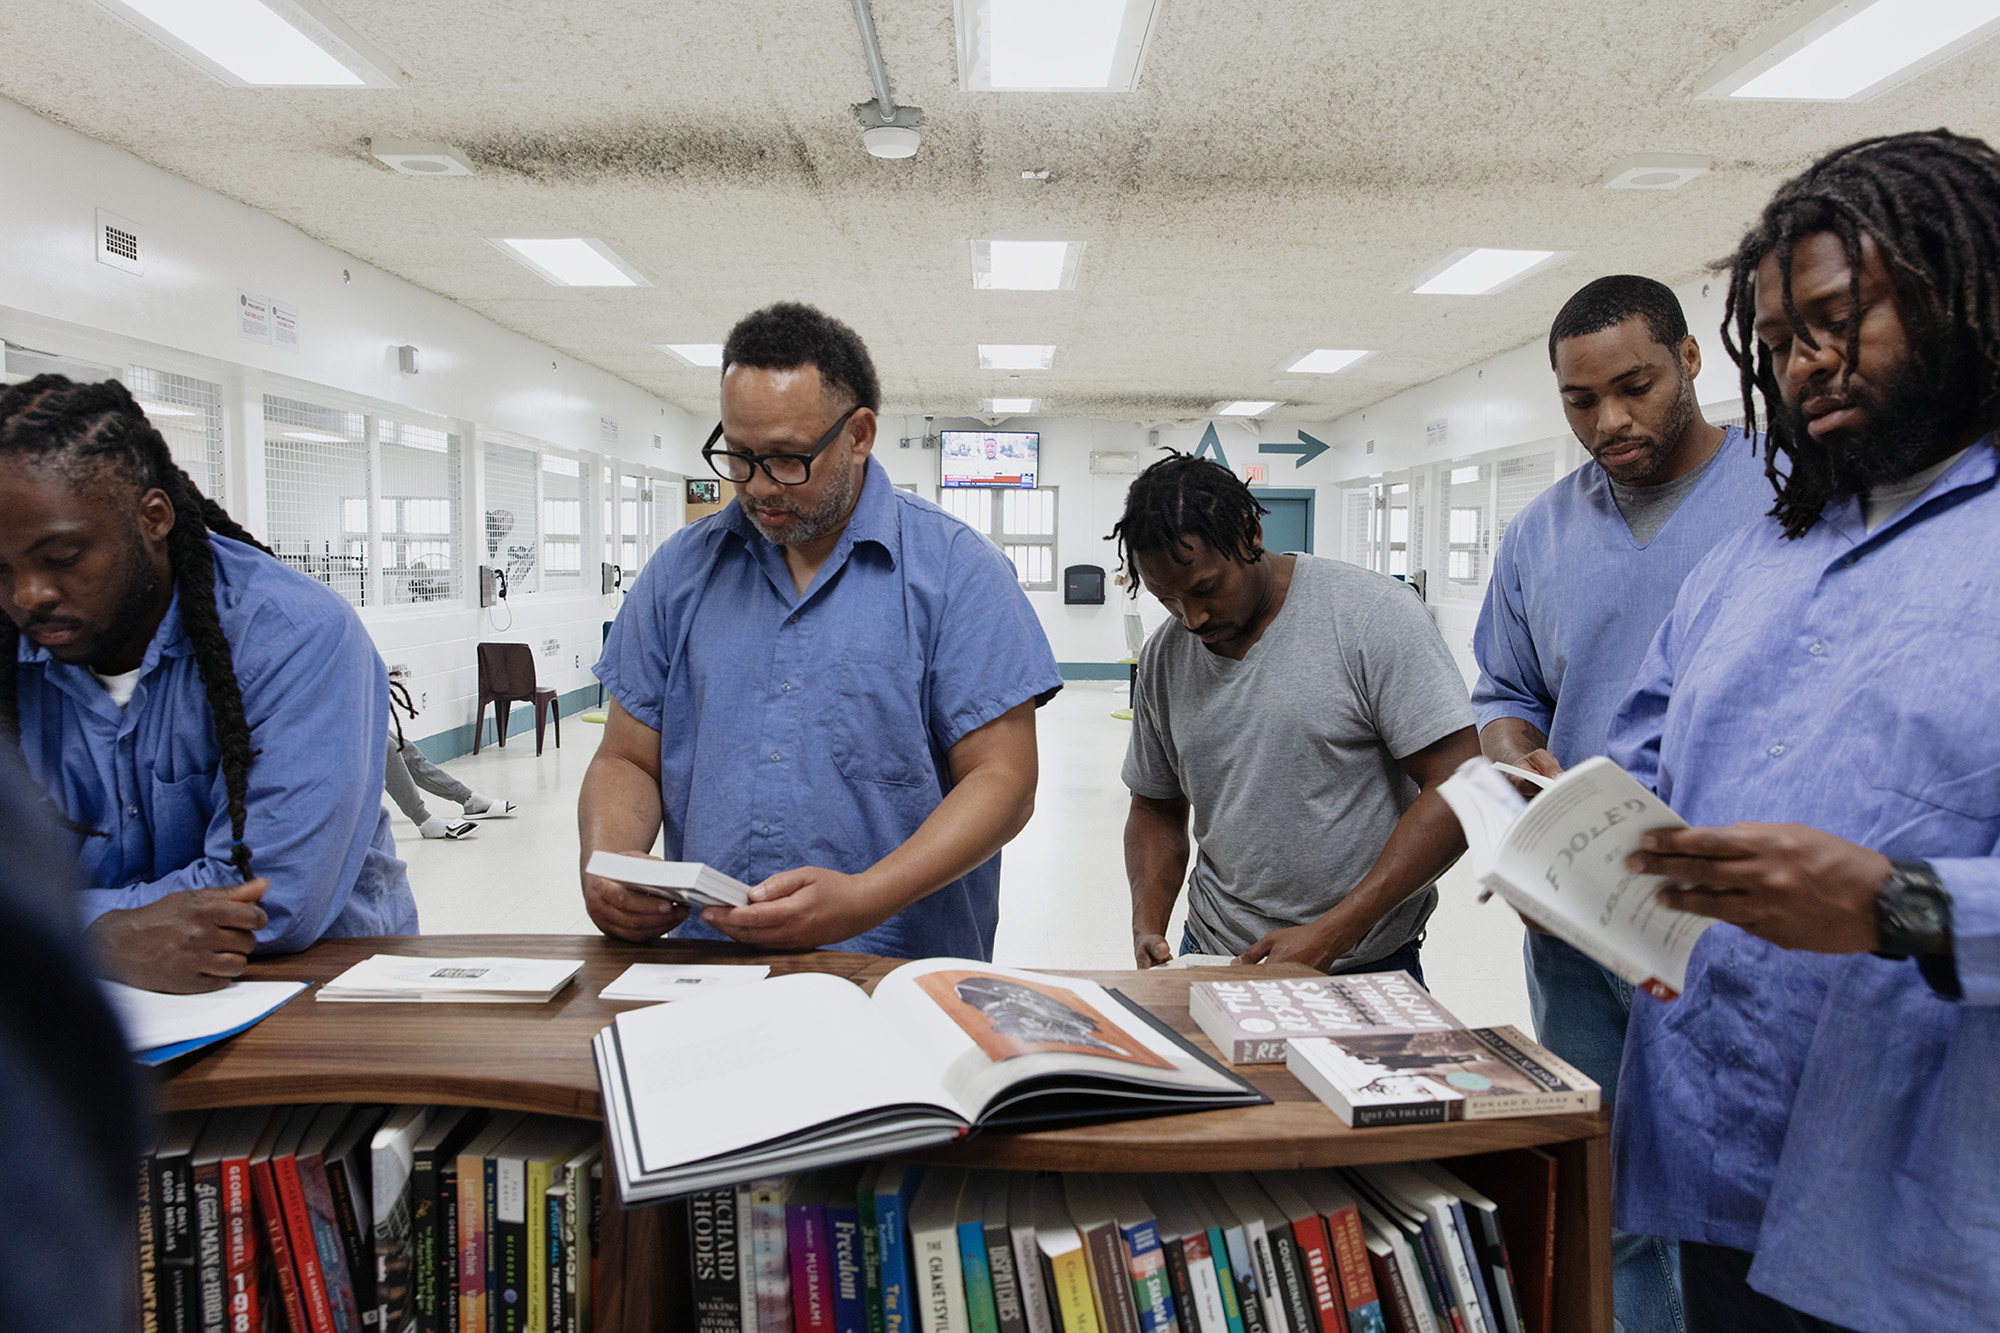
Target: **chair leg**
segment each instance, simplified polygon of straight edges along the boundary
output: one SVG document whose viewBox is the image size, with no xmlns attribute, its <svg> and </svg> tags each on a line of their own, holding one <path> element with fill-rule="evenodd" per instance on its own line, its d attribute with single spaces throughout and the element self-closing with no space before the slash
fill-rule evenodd
<svg viewBox="0 0 2000 1333">
<path fill-rule="evenodd" d="M 536 738 L 536 752 L 538 759 L 543 753 L 547 714 L 545 703 L 537 698 L 532 704 L 535 714 Z"/>
<path fill-rule="evenodd" d="M 496 721 L 497 744 L 504 749 L 507 743 L 509 718 L 512 702 L 503 698 L 494 702 Z"/>
<path fill-rule="evenodd" d="M 485 720 L 486 706 L 486 701 L 482 699 L 479 704 L 476 712 L 474 744 L 473 754 L 476 755 L 480 752 Z"/>
<path fill-rule="evenodd" d="M 553 723 L 556 747 L 560 748 L 561 741 L 560 734 L 560 720 L 559 697 L 550 700 L 550 712 Z"/>
</svg>

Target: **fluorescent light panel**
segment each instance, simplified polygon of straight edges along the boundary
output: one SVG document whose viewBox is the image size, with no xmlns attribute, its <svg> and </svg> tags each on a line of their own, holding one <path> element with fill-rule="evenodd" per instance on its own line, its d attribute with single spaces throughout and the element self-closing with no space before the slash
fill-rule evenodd
<svg viewBox="0 0 2000 1333">
<path fill-rule="evenodd" d="M 1441 268 L 1430 273 L 1411 289 L 1417 294 L 1434 295 L 1482 295 L 1497 292 L 1561 257 L 1560 251 L 1479 248 L 1459 252 L 1447 260 Z"/>
<path fill-rule="evenodd" d="M 1306 354 L 1288 367 L 1287 373 L 1302 374 L 1333 374 L 1345 369 L 1370 354 L 1367 350 L 1317 349 Z"/>
<path fill-rule="evenodd" d="M 1034 398 L 990 398 L 985 401 L 990 415 L 1019 415 L 1032 413 L 1038 409 L 1039 400 Z"/>
<path fill-rule="evenodd" d="M 980 344 L 978 349 L 980 369 L 1015 370 L 1043 370 L 1051 368 L 1056 348 L 1051 345 L 1004 344 Z"/>
<path fill-rule="evenodd" d="M 561 238 L 490 238 L 494 244 L 554 285 L 580 287 L 631 287 L 649 284 L 602 242 L 592 238 L 565 237 Z"/>
<path fill-rule="evenodd" d="M 718 368 L 722 365 L 723 344 L 655 344 L 657 348 L 668 353 L 690 366 L 704 368 Z"/>
<path fill-rule="evenodd" d="M 961 87 L 967 90 L 1016 91 L 1090 90 L 1130 91 L 1136 84 L 1161 0 L 955 0 Z"/>
<path fill-rule="evenodd" d="M 1948 57 L 2000 30 L 2000 0 L 1849 0 L 1826 8 L 1802 26 L 1792 26 L 1731 63 L 1728 71 L 1698 95 L 1751 100 L 1833 101 L 1859 100 Z"/>
<path fill-rule="evenodd" d="M 393 64 L 314 0 L 101 0 L 99 5 L 229 85 L 255 87 L 333 88 L 398 87 Z"/>
<path fill-rule="evenodd" d="M 1216 409 L 1216 415 L 1253 417 L 1260 416 L 1279 405 L 1276 401 L 1240 400 L 1223 404 Z"/>
<path fill-rule="evenodd" d="M 1013 290 L 1044 291 L 1074 288 L 1084 243 L 1067 241 L 982 239 L 973 241 L 975 288 L 983 290 Z"/>
</svg>

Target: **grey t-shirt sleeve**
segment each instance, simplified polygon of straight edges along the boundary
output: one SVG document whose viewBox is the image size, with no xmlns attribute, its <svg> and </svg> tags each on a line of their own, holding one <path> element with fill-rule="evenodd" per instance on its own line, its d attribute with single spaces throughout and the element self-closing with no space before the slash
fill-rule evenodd
<svg viewBox="0 0 2000 1333">
<path fill-rule="evenodd" d="M 1353 687 L 1369 711 L 1378 733 L 1392 757 L 1400 760 L 1461 729 L 1473 726 L 1475 720 L 1462 674 L 1420 597 L 1400 585 L 1386 590 L 1362 622 L 1362 631 L 1346 654 Z"/>
<path fill-rule="evenodd" d="M 1157 800 L 1168 800 L 1185 796 L 1178 770 L 1177 756 L 1167 724 L 1165 676 L 1159 666 L 1164 656 L 1157 641 L 1150 641 L 1141 651 L 1137 682 L 1131 696 L 1133 719 L 1127 754 L 1122 771 L 1122 781 L 1135 794 Z"/>
</svg>

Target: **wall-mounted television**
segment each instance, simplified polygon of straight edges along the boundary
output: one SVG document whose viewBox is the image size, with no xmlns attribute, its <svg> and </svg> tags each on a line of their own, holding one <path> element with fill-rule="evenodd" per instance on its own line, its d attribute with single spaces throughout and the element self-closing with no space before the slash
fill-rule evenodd
<svg viewBox="0 0 2000 1333">
<path fill-rule="evenodd" d="M 941 486 L 948 488 L 1035 488 L 1038 468 L 1039 432 L 975 431 L 946 430 L 940 433 Z"/>
</svg>

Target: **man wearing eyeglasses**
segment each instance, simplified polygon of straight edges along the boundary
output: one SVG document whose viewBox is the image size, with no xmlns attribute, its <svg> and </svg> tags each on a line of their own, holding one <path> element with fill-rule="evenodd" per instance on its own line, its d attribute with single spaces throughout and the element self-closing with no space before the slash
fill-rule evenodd
<svg viewBox="0 0 2000 1333">
<path fill-rule="evenodd" d="M 581 849 L 645 854 L 664 829 L 664 857 L 704 862 L 754 887 L 749 906 L 688 911 L 617 882 L 583 874 L 585 905 L 599 929 L 620 939 L 729 938 L 774 951 L 830 947 L 897 956 L 990 958 L 998 911 L 999 851 L 1031 816 L 1038 769 L 1033 710 L 1062 687 L 1053 656 L 1010 562 L 981 535 L 930 503 L 895 489 L 872 455 L 881 390 L 866 348 L 850 327 L 810 307 L 786 302 L 746 316 L 724 343 L 720 421 L 702 453 L 735 491 L 735 503 L 675 534 L 646 565 L 613 627 L 595 671 L 612 696 L 604 739 L 585 777 L 578 807 Z"/>
</svg>

